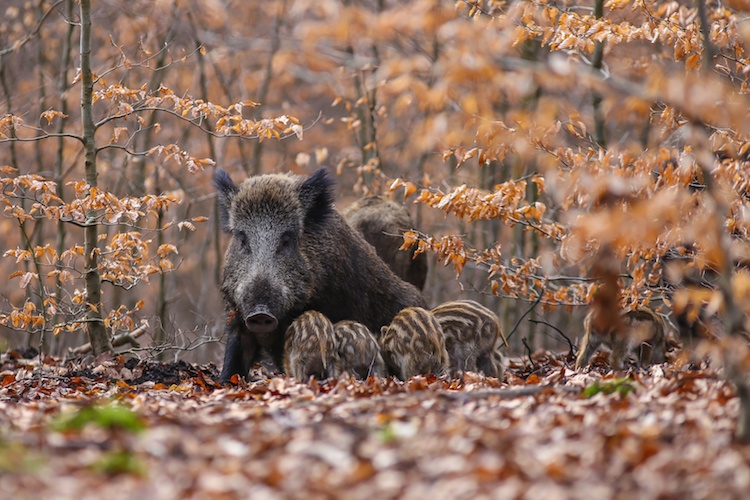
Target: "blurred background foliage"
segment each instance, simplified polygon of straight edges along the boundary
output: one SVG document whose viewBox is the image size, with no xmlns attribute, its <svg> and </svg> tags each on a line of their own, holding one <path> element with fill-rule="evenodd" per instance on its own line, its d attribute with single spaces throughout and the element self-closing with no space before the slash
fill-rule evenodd
<svg viewBox="0 0 750 500">
<path fill-rule="evenodd" d="M 337 204 L 341 209 L 364 194 L 387 194 L 407 204 L 416 225 L 405 239 L 429 253 L 430 269 L 424 292 L 430 305 L 462 297 L 477 300 L 498 312 L 513 352 L 539 348 L 567 349 L 568 343 L 548 322 L 574 341 L 582 334 L 581 318 L 594 293 L 597 276 L 590 273 L 603 254 L 616 256 L 622 307 L 651 304 L 676 330 L 680 313 L 696 320 L 723 312 L 727 288 L 718 286 L 714 277 L 729 269 L 739 308 L 745 310 L 748 204 L 747 38 L 750 34 L 744 2 L 612 1 L 281 0 L 276 2 L 101 0 L 92 5 L 92 68 L 95 78 L 99 192 L 112 196 L 100 208 L 120 215 L 102 226 L 102 251 L 125 256 L 100 265 L 108 329 L 113 336 L 143 326 L 152 339 L 134 352 L 175 354 L 193 361 L 219 361 L 224 320 L 217 290 L 224 243 L 218 229 L 211 175 L 218 165 L 236 178 L 284 170 L 306 175 L 322 165 L 337 173 Z M 0 276 L 13 276 L 0 289 L 7 345 L 39 345 L 39 330 L 47 330 L 46 349 L 57 355 L 86 342 L 80 331 L 82 268 L 73 255 L 61 266 L 58 257 L 82 242 L 82 228 L 36 212 L 26 219 L 16 208 L 29 210 L 45 191 L 28 183 L 50 181 L 62 207 L 85 191 L 81 135 L 79 11 L 73 0 L 6 0 L 0 30 L 0 151 L 6 211 L 0 222 L 5 258 L 0 260 Z M 127 218 L 129 206 L 111 209 L 127 197 L 140 198 L 142 211 Z M 53 325 L 67 314 L 69 327 L 53 333 Z M 52 261 L 44 246 L 60 250 Z M 44 300 L 56 297 L 55 311 Z"/>
</svg>

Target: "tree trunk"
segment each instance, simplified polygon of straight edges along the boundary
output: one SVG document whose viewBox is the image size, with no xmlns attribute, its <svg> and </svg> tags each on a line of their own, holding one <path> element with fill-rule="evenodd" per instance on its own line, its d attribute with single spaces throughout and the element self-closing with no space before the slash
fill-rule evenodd
<svg viewBox="0 0 750 500">
<path fill-rule="evenodd" d="M 104 352 L 111 352 L 113 348 L 107 334 L 102 315 L 101 292 L 101 279 L 98 269 L 98 235 L 97 212 L 89 209 L 86 214 L 86 226 L 84 230 L 85 272 L 87 310 L 86 323 L 86 330 L 95 357 Z M 97 150 L 94 137 L 96 130 L 93 118 L 93 77 L 91 67 L 91 0 L 80 0 L 80 18 L 81 24 L 80 43 L 81 65 L 81 110 L 85 159 L 85 178 L 91 190 L 97 186 L 97 166 L 96 162 Z"/>
<path fill-rule="evenodd" d="M 63 41 L 60 60 L 57 88 L 60 101 L 58 109 L 65 115 L 69 114 L 68 104 L 65 94 L 69 88 L 68 80 L 73 42 L 74 24 L 69 22 Z M 57 196 L 65 200 L 64 157 L 65 153 L 63 133 L 65 129 L 66 119 L 59 118 L 56 131 L 59 135 L 57 139 L 57 148 L 54 171 L 57 188 Z M 57 233 L 55 247 L 58 255 L 62 255 L 65 248 L 66 234 L 67 230 L 66 224 L 58 222 L 56 229 Z M 55 285 L 55 298 L 59 305 L 63 294 L 63 284 L 58 274 Z M 65 15 L 67 19 L 73 19 L 74 13 L 74 0 L 68 0 L 65 9 Z M 61 336 L 56 336 L 54 342 L 53 352 L 59 352 Z M 56 324 L 61 317 L 60 313 L 56 312 L 51 323 Z M 64 267 L 63 261 L 57 260 L 56 269 L 62 271 Z"/>
<path fill-rule="evenodd" d="M 592 91 L 592 101 L 594 120 L 594 139 L 601 148 L 606 148 L 606 135 L 604 118 L 602 108 L 601 110 L 602 96 L 597 91 Z M 592 60 L 592 67 L 597 73 L 601 71 L 603 66 L 604 41 L 595 42 L 595 48 Z M 604 0 L 595 0 L 594 14 L 597 19 L 601 19 L 603 16 Z"/>
</svg>

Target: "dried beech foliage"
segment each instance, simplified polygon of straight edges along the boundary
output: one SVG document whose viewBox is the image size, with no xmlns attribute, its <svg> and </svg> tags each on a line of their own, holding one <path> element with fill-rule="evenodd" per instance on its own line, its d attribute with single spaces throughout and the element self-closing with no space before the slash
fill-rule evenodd
<svg viewBox="0 0 750 500">
<path fill-rule="evenodd" d="M 0 178 L 0 201 L 5 207 L 5 214 L 15 219 L 25 235 L 30 225 L 38 220 L 83 227 L 93 224 L 116 227 L 118 231 L 100 235 L 100 244 L 95 251 L 98 255 L 98 271 L 102 280 L 129 289 L 142 281 L 148 282 L 150 275 L 171 271 L 176 266 L 172 260 L 178 253 L 176 246 L 170 243 L 154 245 L 153 238 L 145 236 L 155 231 L 151 220 L 158 218 L 159 212 L 168 210 L 171 205 L 181 202 L 177 193 L 119 198 L 107 192 L 102 192 L 82 182 L 69 183 L 76 197 L 67 203 L 57 196 L 57 184 L 37 175 L 16 175 L 11 177 Z M 10 274 L 7 279 L 17 282 L 22 290 L 33 290 L 21 305 L 11 305 L 11 310 L 0 314 L 0 324 L 28 332 L 49 331 L 56 335 L 63 331 L 73 331 L 81 327 L 85 311 L 92 306 L 85 301 L 85 293 L 80 287 L 85 270 L 82 263 L 85 249 L 79 244 L 74 244 L 60 252 L 51 244 L 34 245 L 27 238 L 27 246 L 8 249 L 3 256 L 12 259 L 20 269 Z M 134 314 L 143 307 L 145 301 L 139 300 L 131 310 L 122 305 L 110 309 L 104 320 L 106 327 L 112 331 L 135 329 Z M 205 217 L 200 216 L 175 224 L 178 229 L 195 230 L 194 223 L 206 221 Z M 164 231 L 173 223 L 167 223 L 157 230 Z M 5 167 L 5 174 L 13 174 L 12 169 Z M 87 217 L 93 211 L 95 218 Z"/>
<path fill-rule="evenodd" d="M 86 329 L 95 355 L 112 348 L 110 340 L 116 332 L 132 332 L 147 301 L 134 293 L 124 296 L 119 290 L 102 300 L 102 284 L 108 284 L 104 294 L 118 288 L 127 292 L 156 274 L 160 275 L 154 310 L 146 312 L 145 319 L 154 314 L 158 319 L 156 341 L 163 344 L 168 293 L 163 275 L 181 264 L 177 245 L 187 239 L 179 233 L 197 230 L 197 223 L 209 220 L 205 215 L 188 216 L 186 210 L 176 213 L 191 189 L 176 178 L 182 168 L 192 175 L 215 166 L 215 159 L 191 154 L 174 134 L 162 134 L 162 119 L 170 120 L 164 126 L 195 129 L 210 140 L 231 137 L 257 140 L 303 137 L 303 127 L 291 115 L 249 118 L 243 110 L 261 105 L 247 98 L 226 106 L 188 95 L 183 87 L 176 93 L 157 77 L 180 62 L 171 60 L 166 47 L 155 54 L 142 45 L 133 53 L 111 41 L 104 57 L 92 40 L 107 34 L 92 22 L 91 2 L 43 2 L 7 7 L 9 25 L 0 30 L 0 46 L 13 39 L 15 43 L 0 50 L 1 82 L 8 112 L 0 119 L 0 197 L 6 218 L 4 232 L 10 235 L 3 256 L 13 263 L 7 278 L 19 288 L 4 294 L 5 301 L 0 308 L 0 325 L 33 334 L 41 332 L 42 348 L 49 352 L 50 342 L 43 334 Z M 57 96 L 45 98 L 46 82 L 41 82 L 42 107 L 35 113 L 13 93 L 11 78 L 25 82 L 22 71 L 11 76 L 5 60 L 24 55 L 27 43 L 31 45 L 50 42 L 50 55 L 56 51 L 64 62 L 55 72 Z M 76 44 L 80 39 L 80 66 L 73 72 L 70 66 Z M 30 144 L 36 149 L 36 174 L 26 162 Z M 198 45 L 187 56 L 201 59 L 206 56 L 205 47 Z M 17 35 L 34 20 L 38 25 L 23 38 Z M 46 59 L 43 54 L 38 62 L 43 74 Z M 48 167 L 45 156 L 51 158 L 55 168 Z M 119 179 L 114 163 L 121 164 Z M 117 189 L 124 179 L 128 188 Z M 124 81 L 139 82 L 131 88 Z M 62 33 L 63 43 L 54 38 Z M 104 10 L 93 8 L 95 15 Z"/>
<path fill-rule="evenodd" d="M 604 18 L 588 14 L 586 7 L 559 2 L 552 4 L 528 2 L 506 6 L 496 2 L 458 2 L 456 12 L 448 14 L 430 2 L 431 12 L 443 12 L 437 27 L 433 16 L 421 29 L 452 48 L 473 40 L 472 58 L 452 59 L 448 52 L 432 64 L 430 76 L 434 81 L 450 80 L 453 100 L 431 101 L 428 87 L 411 85 L 417 103 L 431 102 L 448 123 L 443 134 L 430 134 L 436 145 L 448 146 L 444 155 L 459 167 L 473 163 L 487 169 L 495 162 L 512 170 L 522 167 L 523 175 L 483 189 L 464 186 L 423 188 L 414 200 L 469 222 L 485 219 L 499 221 L 510 228 L 521 225 L 529 237 L 539 241 L 537 254 L 504 255 L 501 245 L 479 249 L 457 236 L 434 237 L 413 231 L 405 233 L 405 248 L 416 243 L 420 251 L 431 251 L 460 274 L 468 262 L 487 270 L 494 293 L 551 304 L 587 304 L 596 285 L 566 283 L 559 278 L 572 272 L 583 277 L 600 246 L 612 247 L 622 261 L 622 305 L 645 305 L 657 299 L 671 305 L 662 274 L 665 256 L 682 244 L 696 249 L 691 263 L 699 272 L 720 269 L 722 258 L 740 260 L 746 257 L 747 128 L 745 91 L 747 67 L 737 13 L 726 7 L 709 4 L 708 14 L 713 74 L 699 74 L 705 44 L 696 10 L 673 2 L 606 2 Z M 708 152 L 716 152 L 706 167 L 722 197 L 728 200 L 724 228 L 715 228 L 714 205 L 705 199 L 701 164 Z M 613 144 L 607 147 L 594 137 L 598 109 L 588 106 L 574 110 L 577 100 L 586 97 L 583 91 L 600 94 L 605 128 Z M 590 68 L 597 42 L 603 44 L 605 68 Z M 525 44 L 537 45 L 536 60 L 520 59 L 518 49 Z M 725 257 L 720 242 L 725 235 L 732 235 L 731 255 Z M 390 188 L 413 190 L 411 183 L 399 178 Z M 628 137 L 630 126 L 640 127 L 639 137 Z M 413 70 L 402 78 L 419 78 Z"/>
<path fill-rule="evenodd" d="M 370 106 L 377 121 L 377 147 L 384 148 L 396 121 L 421 111 L 411 129 L 412 147 L 427 153 L 437 150 L 460 173 L 468 168 L 488 169 L 493 182 L 484 186 L 437 184 L 428 176 L 402 175 L 389 186 L 392 191 L 403 188 L 406 196 L 469 224 L 490 220 L 516 232 L 484 247 L 457 234 L 435 235 L 415 230 L 404 233 L 404 249 L 416 244 L 419 252 L 432 252 L 459 275 L 469 266 L 487 270 L 488 292 L 552 306 L 589 304 L 598 285 L 589 272 L 601 247 L 611 248 L 621 263 L 621 305 L 626 308 L 650 305 L 666 315 L 699 304 L 707 317 L 723 311 L 724 290 L 702 287 L 673 288 L 688 275 L 716 276 L 728 260 L 733 291 L 744 289 L 748 274 L 740 268 L 748 258 L 748 131 L 746 88 L 748 70 L 741 12 L 733 6 L 708 2 L 704 12 L 676 2 L 597 2 L 593 7 L 570 2 L 524 2 L 512 4 L 491 1 L 443 2 L 424 1 L 378 8 L 365 6 L 326 10 L 326 26 L 316 25 L 307 32 L 310 38 L 350 46 L 369 63 L 362 66 L 363 86 L 372 89 Z M 687 265 L 668 276 L 664 272 L 679 252 Z M 735 299 L 742 311 L 750 311 L 740 294 Z M 353 111 L 348 123 L 360 125 Z"/>
</svg>

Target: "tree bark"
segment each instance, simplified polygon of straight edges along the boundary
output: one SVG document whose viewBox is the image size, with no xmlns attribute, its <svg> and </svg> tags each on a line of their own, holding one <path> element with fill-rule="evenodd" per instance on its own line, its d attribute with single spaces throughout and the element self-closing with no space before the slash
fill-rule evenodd
<svg viewBox="0 0 750 500">
<path fill-rule="evenodd" d="M 98 236 L 97 211 L 87 209 L 86 218 L 86 226 L 84 230 L 85 274 L 86 291 L 85 297 L 88 308 L 86 318 L 86 332 L 95 357 L 104 352 L 111 352 L 113 348 L 105 327 L 102 314 L 101 293 L 101 277 L 98 271 Z M 90 192 L 97 187 L 97 150 L 95 142 L 96 128 L 93 119 L 93 76 L 91 66 L 91 41 L 92 37 L 91 8 L 91 0 L 80 0 L 80 19 L 81 23 L 80 44 L 81 68 L 81 110 L 84 148 L 85 152 L 85 176 Z"/>
<path fill-rule="evenodd" d="M 592 91 L 592 101 L 594 120 L 594 139 L 601 148 L 606 148 L 606 136 L 605 123 L 602 108 L 601 110 L 602 98 L 600 92 Z M 601 72 L 603 65 L 604 41 L 595 43 L 595 48 L 592 60 L 592 67 L 597 73 Z M 595 0 L 594 14 L 597 19 L 601 19 L 603 16 L 604 0 Z"/>
</svg>

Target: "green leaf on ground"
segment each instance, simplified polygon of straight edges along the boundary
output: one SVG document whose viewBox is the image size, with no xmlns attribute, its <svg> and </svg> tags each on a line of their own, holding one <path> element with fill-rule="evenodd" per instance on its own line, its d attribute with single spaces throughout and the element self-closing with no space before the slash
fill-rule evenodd
<svg viewBox="0 0 750 500">
<path fill-rule="evenodd" d="M 104 475 L 131 474 L 141 476 L 145 474 L 146 468 L 142 461 L 131 452 L 127 450 L 111 451 L 105 454 L 96 461 L 91 467 L 94 471 Z"/>
<path fill-rule="evenodd" d="M 79 431 L 89 424 L 95 425 L 103 429 L 112 430 L 118 429 L 133 432 L 139 432 L 145 429 L 145 425 L 137 413 L 127 407 L 114 403 L 103 405 L 96 404 L 84 407 L 76 411 L 59 415 L 52 423 L 52 428 L 57 431 L 64 432 Z"/>
<path fill-rule="evenodd" d="M 597 394 L 602 393 L 606 394 L 619 393 L 621 397 L 623 397 L 632 392 L 637 390 L 636 386 L 633 384 L 633 380 L 629 378 L 619 378 L 617 379 L 602 381 L 597 381 L 586 387 L 582 393 L 582 398 L 589 398 Z"/>
</svg>

